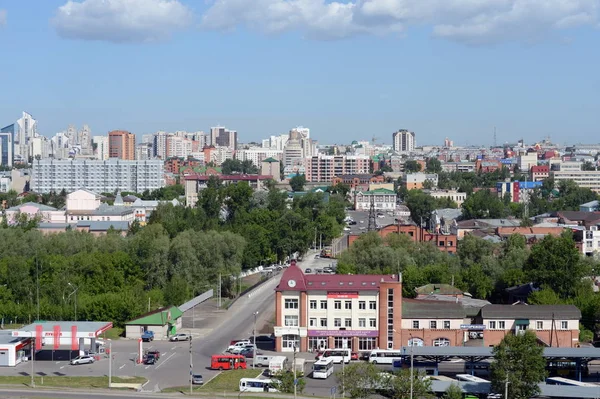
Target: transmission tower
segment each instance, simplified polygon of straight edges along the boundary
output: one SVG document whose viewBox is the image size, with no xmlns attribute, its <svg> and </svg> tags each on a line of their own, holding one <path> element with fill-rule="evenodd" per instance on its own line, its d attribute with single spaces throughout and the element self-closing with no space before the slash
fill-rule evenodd
<svg viewBox="0 0 600 399">
<path fill-rule="evenodd" d="M 370 205 L 368 219 L 368 231 L 372 231 L 376 229 L 376 217 L 374 200 L 374 196 L 372 194 L 370 200 Z"/>
</svg>

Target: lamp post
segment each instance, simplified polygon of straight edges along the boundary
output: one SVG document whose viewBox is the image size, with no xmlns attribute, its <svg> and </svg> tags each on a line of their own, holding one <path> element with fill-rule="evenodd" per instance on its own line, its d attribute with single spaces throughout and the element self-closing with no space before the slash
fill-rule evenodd
<svg viewBox="0 0 600 399">
<path fill-rule="evenodd" d="M 112 386 L 112 341 L 109 341 L 109 354 L 108 352 L 109 358 L 109 378 L 108 387 L 111 388 Z"/>
<path fill-rule="evenodd" d="M 192 341 L 193 339 L 191 335 L 190 336 L 190 345 L 189 349 L 190 361 L 190 387 L 189 385 L 190 391 L 190 395 L 192 394 L 193 388 L 193 370 L 192 351 Z"/>
<path fill-rule="evenodd" d="M 30 337 L 32 337 L 31 341 L 30 339 L 31 351 L 31 382 L 30 384 L 32 388 L 35 388 L 34 371 L 34 365 L 35 345 L 35 339 L 36 339 L 33 334 L 33 333 L 30 332 Z"/>
<path fill-rule="evenodd" d="M 414 386 L 413 373 L 414 367 L 413 369 L 414 364 L 413 360 L 414 360 L 413 352 L 414 340 L 412 334 L 410 334 L 411 341 L 410 342 L 410 363 L 411 361 L 410 368 L 410 399 L 413 399 L 413 392 Z"/>
<path fill-rule="evenodd" d="M 297 397 L 297 384 L 296 377 L 297 379 L 296 368 L 296 362 L 297 348 L 296 344 L 294 344 L 293 349 L 294 350 L 293 355 L 293 366 L 294 384 L 294 399 L 298 398 Z"/>
<path fill-rule="evenodd" d="M 67 300 L 73 295 L 75 294 L 74 311 L 74 321 L 77 321 L 77 297 L 78 287 L 75 286 L 69 282 L 68 285 L 69 286 L 75 289 L 74 290 L 72 293 L 68 295 Z"/>
<path fill-rule="evenodd" d="M 254 344 L 253 352 L 253 356 L 252 367 L 254 370 L 255 366 L 255 362 L 257 353 L 256 334 L 256 324 L 257 316 L 259 312 L 257 311 L 256 310 L 253 314 L 254 316 L 253 335 L 253 346 Z"/>
</svg>

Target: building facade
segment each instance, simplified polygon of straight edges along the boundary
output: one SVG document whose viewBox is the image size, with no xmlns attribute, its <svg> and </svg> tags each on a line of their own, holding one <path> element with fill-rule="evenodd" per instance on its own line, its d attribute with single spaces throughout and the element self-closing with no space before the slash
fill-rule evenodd
<svg viewBox="0 0 600 399">
<path fill-rule="evenodd" d="M 407 173 L 404 180 L 406 188 L 409 190 L 416 189 L 422 189 L 426 181 L 430 181 L 433 187 L 437 187 L 438 183 L 438 174 L 414 173 Z"/>
<path fill-rule="evenodd" d="M 42 159 L 33 161 L 31 183 L 31 190 L 38 193 L 48 193 L 52 191 L 60 192 L 63 188 L 68 192 L 84 188 L 96 192 L 112 192 L 116 190 L 132 192 L 142 192 L 146 190 L 154 190 L 164 186 L 163 162 L 159 160 L 134 161 L 111 159 L 107 161 L 95 160 L 64 160 Z"/>
<path fill-rule="evenodd" d="M 101 160 L 109 160 L 109 144 L 108 146 L 109 141 L 107 136 L 93 136 L 93 142 L 96 146 L 95 155 L 96 155 L 96 159 Z"/>
<path fill-rule="evenodd" d="M 455 202 L 458 205 L 459 209 L 465 200 L 466 200 L 467 194 L 463 192 L 459 192 L 456 190 L 429 190 L 424 192 L 428 193 L 427 194 L 436 199 L 447 198 Z"/>
<path fill-rule="evenodd" d="M 414 132 L 409 131 L 405 129 L 401 129 L 393 133 L 393 150 L 396 152 L 410 152 L 415 150 L 416 144 L 416 137 Z"/>
<path fill-rule="evenodd" d="M 382 188 L 373 190 L 357 192 L 354 197 L 355 210 L 369 211 L 372 201 L 376 211 L 393 211 L 396 209 L 397 195 L 395 191 Z"/>
<path fill-rule="evenodd" d="M 135 160 L 135 148 L 136 144 L 135 135 L 129 132 L 125 131 L 118 130 L 109 132 L 108 136 L 109 144 L 109 158 L 116 158 L 124 160 Z"/>
<path fill-rule="evenodd" d="M 596 193 L 600 193 L 600 171 L 564 171 L 555 171 L 550 173 L 554 178 L 556 184 L 563 180 L 572 180 L 580 187 L 584 188 L 588 188 Z"/>
<path fill-rule="evenodd" d="M 307 182 L 332 182 L 335 176 L 346 175 L 369 174 L 369 168 L 370 158 L 367 156 L 356 155 L 352 156 L 342 155 L 317 155 L 312 157 L 306 158 L 306 176 Z"/>
</svg>

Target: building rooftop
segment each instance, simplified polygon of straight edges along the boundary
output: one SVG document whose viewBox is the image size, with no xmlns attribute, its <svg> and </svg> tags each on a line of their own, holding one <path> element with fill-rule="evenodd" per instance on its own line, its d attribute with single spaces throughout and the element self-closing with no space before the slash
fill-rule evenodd
<svg viewBox="0 0 600 399">
<path fill-rule="evenodd" d="M 111 229 L 111 228 L 118 231 L 125 231 L 129 229 L 129 222 L 125 221 L 78 221 L 75 227 L 82 228 L 88 228 L 90 232 L 97 231 L 107 231 Z"/>
<path fill-rule="evenodd" d="M 444 302 L 428 300 L 402 298 L 402 317 L 406 319 L 435 319 L 439 318 L 454 319 L 463 319 L 465 316 L 465 311 L 461 305 L 455 302 Z"/>
<path fill-rule="evenodd" d="M 463 291 L 449 284 L 428 284 L 423 286 L 415 288 L 415 291 L 420 295 L 428 295 L 432 294 L 447 295 L 463 295 Z"/>
<path fill-rule="evenodd" d="M 270 157 L 265 159 L 261 162 L 265 163 L 263 162 L 270 163 L 279 162 L 278 160 L 273 158 L 274 157 Z"/>
<path fill-rule="evenodd" d="M 18 211 L 22 208 L 28 206 L 38 208 L 39 211 L 58 211 L 58 209 L 50 206 L 33 202 L 28 202 L 15 206 L 11 207 L 6 210 L 11 211 Z"/>
<path fill-rule="evenodd" d="M 99 208 L 90 212 L 91 215 L 100 216 L 121 216 L 129 214 L 135 212 L 132 208 L 128 206 L 112 206 L 102 203 Z"/>
<path fill-rule="evenodd" d="M 175 305 L 170 307 L 166 307 L 154 310 L 141 316 L 126 323 L 126 325 L 151 325 L 162 326 L 181 317 L 183 314 Z"/>
<path fill-rule="evenodd" d="M 241 175 L 215 175 L 220 180 L 243 181 L 248 181 L 265 180 L 272 179 L 272 176 L 268 175 L 245 175 L 239 174 Z M 184 177 L 185 180 L 208 181 L 212 175 L 189 174 Z"/>
<path fill-rule="evenodd" d="M 71 326 L 76 326 L 78 332 L 84 332 L 95 333 L 96 336 L 109 329 L 113 326 L 112 322 L 76 321 L 38 321 L 25 326 L 18 330 L 22 332 L 31 332 L 35 333 L 37 325 L 42 325 L 44 331 L 53 331 L 54 326 L 59 326 L 62 331 L 71 331 Z"/>
<path fill-rule="evenodd" d="M 499 318 L 514 319 L 519 319 L 548 320 L 552 319 L 559 320 L 577 320 L 581 319 L 581 311 L 574 305 L 529 305 L 520 303 L 511 305 L 487 305 L 481 309 L 481 317 L 484 319 L 495 319 Z"/>
<path fill-rule="evenodd" d="M 397 195 L 395 194 L 397 193 L 392 190 L 387 189 L 383 188 L 378 188 L 378 189 L 361 192 L 362 195 Z"/>
</svg>

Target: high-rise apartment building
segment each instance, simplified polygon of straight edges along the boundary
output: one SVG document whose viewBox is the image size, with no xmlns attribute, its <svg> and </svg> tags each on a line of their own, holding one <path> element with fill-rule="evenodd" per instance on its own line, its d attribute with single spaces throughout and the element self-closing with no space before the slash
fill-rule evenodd
<svg viewBox="0 0 600 399">
<path fill-rule="evenodd" d="M 21 118 L 17 120 L 16 125 L 17 128 L 15 133 L 14 142 L 14 156 L 22 161 L 28 161 L 30 156 L 29 149 L 30 151 L 29 141 L 33 138 L 38 136 L 37 131 L 37 122 L 28 112 L 24 112 Z"/>
<path fill-rule="evenodd" d="M 331 182 L 335 176 L 344 175 L 365 174 L 369 173 L 369 157 L 361 155 L 333 155 L 331 156 L 321 154 L 306 158 L 306 180 L 309 182 Z"/>
<path fill-rule="evenodd" d="M 113 192 L 117 190 L 141 193 L 146 190 L 154 190 L 164 186 L 163 160 L 126 160 L 112 159 L 104 161 L 100 160 L 63 160 L 44 159 L 34 160 L 32 168 L 31 190 L 40 193 L 58 192 L 64 188 L 68 192 L 83 188 L 97 192 Z"/>
<path fill-rule="evenodd" d="M 416 142 L 415 133 L 405 129 L 401 129 L 394 133 L 393 134 L 393 150 L 396 152 L 410 152 L 415 150 Z"/>
<path fill-rule="evenodd" d="M 266 148 L 252 147 L 252 148 L 241 150 L 236 151 L 235 158 L 241 161 L 249 160 L 256 166 L 260 168 L 264 160 L 269 158 L 273 158 L 280 162 L 283 157 L 283 151 Z"/>
<path fill-rule="evenodd" d="M 95 153 L 96 159 L 101 160 L 109 160 L 109 140 L 107 136 L 93 136 L 93 142 L 96 146 Z"/>
<path fill-rule="evenodd" d="M 166 159 L 172 157 L 186 157 L 192 153 L 193 141 L 187 138 L 179 136 L 171 135 L 166 138 Z"/>
<path fill-rule="evenodd" d="M 223 127 L 218 126 L 211 128 L 211 145 L 215 146 L 226 147 L 234 151 L 237 149 L 237 131 L 229 130 Z"/>
<path fill-rule="evenodd" d="M 13 165 L 14 145 L 15 127 L 15 123 L 0 129 L 0 165 L 5 166 L 12 167 Z"/>
<path fill-rule="evenodd" d="M 127 131 L 118 130 L 109 132 L 108 136 L 109 140 L 109 158 L 116 158 L 126 160 L 135 160 L 135 143 L 136 145 L 135 135 Z"/>
</svg>

